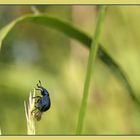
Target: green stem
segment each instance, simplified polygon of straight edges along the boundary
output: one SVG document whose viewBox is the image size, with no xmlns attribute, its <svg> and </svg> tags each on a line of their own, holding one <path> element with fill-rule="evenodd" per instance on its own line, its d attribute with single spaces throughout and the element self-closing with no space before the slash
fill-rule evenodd
<svg viewBox="0 0 140 140">
<path fill-rule="evenodd" d="M 87 103 L 89 92 L 90 85 L 92 74 L 93 69 L 94 71 L 95 65 L 95 61 L 97 54 L 100 34 L 101 33 L 101 29 L 103 22 L 103 21 L 105 14 L 105 8 L 106 10 L 105 6 L 99 6 L 99 14 L 97 23 L 95 32 L 94 41 L 92 41 L 91 45 L 91 49 L 89 55 L 87 69 L 85 82 L 84 86 L 83 95 L 82 101 L 80 109 L 78 121 L 76 133 L 79 134 L 83 133 L 82 132 L 85 116 L 86 113 Z"/>
<path fill-rule="evenodd" d="M 36 15 L 41 14 L 37 7 L 38 6 L 33 5 L 31 6 L 30 7 L 32 12 Z"/>
</svg>

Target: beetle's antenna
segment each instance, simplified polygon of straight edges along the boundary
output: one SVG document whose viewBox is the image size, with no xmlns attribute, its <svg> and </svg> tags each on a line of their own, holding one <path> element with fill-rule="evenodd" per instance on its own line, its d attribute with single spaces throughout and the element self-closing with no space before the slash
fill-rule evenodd
<svg viewBox="0 0 140 140">
<path fill-rule="evenodd" d="M 38 84 L 37 82 L 37 87 L 40 88 L 42 88 L 42 85 L 40 79 Z"/>
<path fill-rule="evenodd" d="M 40 86 L 42 86 L 40 79 L 39 82 Z"/>
</svg>

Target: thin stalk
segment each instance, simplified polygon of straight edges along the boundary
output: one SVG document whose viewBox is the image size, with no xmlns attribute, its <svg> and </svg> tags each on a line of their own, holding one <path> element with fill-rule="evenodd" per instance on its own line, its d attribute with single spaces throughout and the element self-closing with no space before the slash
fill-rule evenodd
<svg viewBox="0 0 140 140">
<path fill-rule="evenodd" d="M 30 135 L 35 135 L 35 122 L 33 116 L 31 114 L 32 109 L 33 110 L 35 102 L 33 98 L 34 96 L 35 98 L 35 88 L 33 92 L 30 92 L 29 99 L 29 101 L 28 102 L 24 101 L 25 112 L 27 124 L 27 134 Z"/>
<path fill-rule="evenodd" d="M 92 41 L 91 45 L 91 49 L 89 53 L 89 55 L 87 69 L 85 81 L 84 87 L 82 100 L 79 114 L 78 122 L 77 127 L 76 134 L 80 134 L 82 133 L 84 121 L 86 113 L 87 106 L 87 102 L 88 98 L 90 85 L 91 81 L 92 73 L 94 71 L 95 67 L 95 60 L 97 55 L 99 43 L 99 38 L 101 33 L 101 29 L 103 24 L 103 20 L 105 15 L 105 8 L 106 10 L 105 6 L 99 6 L 99 14 L 97 23 L 94 38 L 93 36 L 94 40 L 95 41 Z"/>
</svg>

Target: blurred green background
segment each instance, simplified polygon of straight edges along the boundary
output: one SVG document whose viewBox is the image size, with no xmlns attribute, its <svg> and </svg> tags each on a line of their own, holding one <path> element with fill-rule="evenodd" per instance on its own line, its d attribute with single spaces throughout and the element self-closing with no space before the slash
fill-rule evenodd
<svg viewBox="0 0 140 140">
<path fill-rule="evenodd" d="M 51 108 L 48 112 L 44 113 L 41 121 L 36 123 L 36 134 L 75 134 L 79 109 L 81 101 L 88 55 L 88 49 L 84 46 L 76 41 L 71 39 L 59 32 L 39 25 L 28 22 L 17 25 L 8 36 L 4 42 L 0 54 L 0 127 L 2 131 L 2 134 L 27 134 L 26 125 L 26 120 L 24 108 L 24 101 L 28 100 L 29 92 L 35 87 L 38 80 L 41 80 L 43 85 L 47 88 L 50 94 L 52 104 Z M 110 71 L 101 61 L 97 60 L 96 68 L 88 102 L 88 106 L 83 134 L 140 134 L 140 108 L 136 107 L 128 95 L 126 90 L 113 75 Z M 108 6 L 102 37 L 100 42 L 127 74 L 137 97 L 140 98 L 140 88 L 139 84 L 140 78 L 139 74 L 140 68 L 140 27 L 140 6 Z M 93 34 L 95 29 L 98 9 L 96 6 L 87 6 L 74 5 L 70 6 L 37 6 L 40 12 L 55 16 L 71 23 L 91 36 Z M 31 6 L 0 6 L 0 28 L 1 28 L 13 20 L 20 16 L 32 13 Z"/>
</svg>

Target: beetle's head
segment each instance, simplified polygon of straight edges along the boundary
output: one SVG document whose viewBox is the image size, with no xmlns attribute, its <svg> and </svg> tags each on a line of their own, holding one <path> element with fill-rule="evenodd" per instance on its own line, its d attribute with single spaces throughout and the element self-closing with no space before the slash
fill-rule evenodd
<svg viewBox="0 0 140 140">
<path fill-rule="evenodd" d="M 40 79 L 38 83 L 37 82 L 37 87 L 40 88 L 42 88 L 42 85 Z"/>
</svg>

